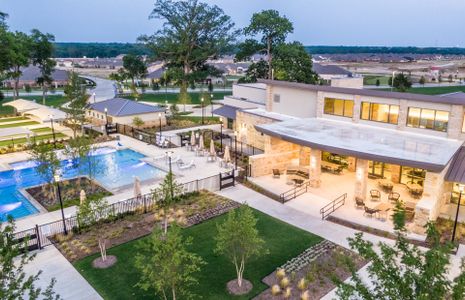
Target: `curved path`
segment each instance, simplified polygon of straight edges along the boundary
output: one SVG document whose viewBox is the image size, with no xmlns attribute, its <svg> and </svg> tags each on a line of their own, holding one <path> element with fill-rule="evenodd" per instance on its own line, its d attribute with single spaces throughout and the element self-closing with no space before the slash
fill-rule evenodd
<svg viewBox="0 0 465 300">
<path fill-rule="evenodd" d="M 109 99 L 114 98 L 116 95 L 116 87 L 113 81 L 106 79 L 85 75 L 79 75 L 80 77 L 88 79 L 95 82 L 96 83 L 96 87 L 94 89 L 90 89 L 89 92 L 92 96 L 88 99 L 90 103 L 99 102 Z M 95 100 L 93 94 L 93 93 L 95 93 Z"/>
</svg>

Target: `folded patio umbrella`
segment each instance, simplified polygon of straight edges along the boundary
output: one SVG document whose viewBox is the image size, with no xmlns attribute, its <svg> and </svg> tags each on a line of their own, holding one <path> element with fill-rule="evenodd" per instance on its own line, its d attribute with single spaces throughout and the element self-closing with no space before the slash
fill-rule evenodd
<svg viewBox="0 0 465 300">
<path fill-rule="evenodd" d="M 83 190 L 81 190 L 80 193 L 80 205 L 83 205 L 86 201 L 86 192 Z"/>
<path fill-rule="evenodd" d="M 134 181 L 134 197 L 137 198 L 141 196 L 142 195 L 141 188 L 140 180 L 138 176 L 135 176 Z"/>
<path fill-rule="evenodd" d="M 226 162 L 230 162 L 231 160 L 230 152 L 229 147 L 230 146 L 226 146 L 225 148 L 223 160 Z"/>
<path fill-rule="evenodd" d="M 199 142 L 199 149 L 203 150 L 205 148 L 204 143 L 203 135 L 200 135 Z"/>
<path fill-rule="evenodd" d="M 194 131 L 191 131 L 191 138 L 190 140 L 191 146 L 195 146 L 196 142 L 195 135 Z"/>
<path fill-rule="evenodd" d="M 214 143 L 213 139 L 211 139 L 210 144 L 210 154 L 213 156 L 217 155 L 216 154 Z"/>
</svg>

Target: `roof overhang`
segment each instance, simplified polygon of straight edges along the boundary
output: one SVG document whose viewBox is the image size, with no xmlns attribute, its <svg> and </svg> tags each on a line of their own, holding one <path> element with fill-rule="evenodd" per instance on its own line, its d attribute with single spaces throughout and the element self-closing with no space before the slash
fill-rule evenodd
<svg viewBox="0 0 465 300">
<path fill-rule="evenodd" d="M 239 107 L 235 107 L 227 105 L 225 105 L 213 110 L 213 114 L 214 114 L 230 119 L 236 119 L 236 116 L 237 110 L 241 109 Z"/>
<path fill-rule="evenodd" d="M 412 133 L 396 130 L 338 121 L 315 118 L 299 119 L 255 126 L 256 130 L 270 136 L 276 137 L 285 141 L 312 148 L 368 160 L 425 169 L 429 171 L 438 172 L 442 171 L 462 145 L 461 141 Z"/>
<path fill-rule="evenodd" d="M 461 147 L 459 151 L 455 154 L 454 159 L 452 160 L 450 168 L 449 168 L 445 177 L 445 180 L 450 182 L 454 182 L 458 183 L 465 184 L 465 147 Z"/>
</svg>

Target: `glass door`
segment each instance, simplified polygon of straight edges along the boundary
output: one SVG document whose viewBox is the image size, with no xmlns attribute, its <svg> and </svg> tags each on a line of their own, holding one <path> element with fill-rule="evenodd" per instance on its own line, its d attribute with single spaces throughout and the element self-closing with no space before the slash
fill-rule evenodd
<svg viewBox="0 0 465 300">
<path fill-rule="evenodd" d="M 379 178 L 385 178 L 386 174 L 385 174 L 388 168 L 387 167 L 388 165 L 384 163 L 381 162 L 369 161 L 369 167 L 368 172 L 369 176 Z"/>
</svg>

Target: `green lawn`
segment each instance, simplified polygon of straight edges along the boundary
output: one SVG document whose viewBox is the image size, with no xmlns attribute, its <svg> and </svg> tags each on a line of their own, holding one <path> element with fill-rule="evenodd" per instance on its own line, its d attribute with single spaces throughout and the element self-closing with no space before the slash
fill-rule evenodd
<svg viewBox="0 0 465 300">
<path fill-rule="evenodd" d="M 60 107 L 60 106 L 68 101 L 64 96 L 60 95 L 47 95 L 46 98 L 46 103 L 44 103 L 48 106 L 52 106 L 56 108 Z M 0 105 L 0 115 L 10 115 L 14 113 L 14 109 L 10 106 L 6 106 Z M 34 100 L 38 103 L 42 104 L 42 97 L 40 96 L 22 96 L 19 98 L 27 100 Z M 9 101 L 13 100 L 13 98 L 11 97 L 7 97 L 2 101 L 1 105 Z"/>
<path fill-rule="evenodd" d="M 161 92 L 158 94 L 143 94 L 139 96 L 138 100 L 140 101 L 144 101 L 161 103 L 165 103 L 166 99 L 169 103 L 177 103 L 179 94 L 177 93 L 168 93 L 166 94 Z M 189 93 L 189 94 L 191 98 L 191 104 L 200 104 L 201 93 Z M 213 92 L 214 96 L 213 99 L 216 100 L 222 100 L 225 95 L 230 95 L 233 93 L 231 92 L 219 92 L 215 91 Z M 135 99 L 132 97 L 126 97 L 130 99 Z"/>
<path fill-rule="evenodd" d="M 12 143 L 12 139 L 0 141 L 0 147 L 5 147 L 10 145 L 14 143 L 15 145 L 27 143 L 27 138 L 23 137 L 25 138 L 15 138 Z M 35 137 L 35 140 L 37 142 L 45 140 L 52 140 L 53 138 L 53 134 L 51 133 L 49 134 L 39 135 Z M 55 138 L 58 139 L 68 137 L 64 134 L 62 133 L 55 133 Z M 33 142 L 34 138 L 31 137 L 30 141 Z"/>
<path fill-rule="evenodd" d="M 7 128 L 18 127 L 25 126 L 41 124 L 39 122 L 35 121 L 26 121 L 24 122 L 19 122 L 8 124 L 0 124 L 0 128 Z"/>
<path fill-rule="evenodd" d="M 380 85 L 388 85 L 388 82 L 390 77 L 386 76 L 367 75 L 364 75 L 363 79 L 364 83 L 364 85 L 376 85 L 376 80 L 379 79 L 380 83 Z"/>
<path fill-rule="evenodd" d="M 0 118 L 0 123 L 13 122 L 18 121 L 29 120 L 29 118 L 25 117 L 9 117 L 5 118 Z"/>
<path fill-rule="evenodd" d="M 49 127 L 43 127 L 39 128 L 31 129 L 32 132 L 37 133 L 52 132 L 52 129 Z"/>
<path fill-rule="evenodd" d="M 442 86 L 438 87 L 416 87 L 412 88 L 407 91 L 409 93 L 421 94 L 430 95 L 437 95 L 450 93 L 459 92 L 465 92 L 465 86 Z M 377 89 L 379 90 L 390 91 L 391 89 L 389 88 L 387 89 Z"/>
<path fill-rule="evenodd" d="M 235 278 L 234 265 L 222 256 L 218 256 L 213 253 L 215 246 L 216 224 L 225 220 L 226 214 L 198 225 L 183 230 L 184 236 L 193 236 L 193 244 L 190 250 L 201 256 L 208 263 L 202 269 L 199 279 L 199 285 L 193 291 L 204 299 L 212 300 L 233 299 L 245 300 L 251 298 L 267 288 L 260 280 L 271 273 L 287 261 L 301 253 L 306 249 L 322 240 L 321 238 L 280 221 L 255 210 L 255 214 L 259 219 L 257 227 L 261 235 L 266 240 L 266 246 L 269 250 L 269 254 L 253 261 L 249 262 L 246 266 L 244 277 L 252 282 L 255 288 L 246 296 L 234 297 L 227 294 L 226 283 Z M 134 266 L 135 256 L 137 252 L 136 246 L 141 241 L 137 240 L 112 248 L 108 250 L 108 255 L 116 255 L 119 261 L 111 268 L 102 270 L 92 268 L 91 263 L 98 255 L 91 256 L 74 263 L 75 267 L 100 294 L 105 299 L 160 299 L 161 297 L 154 296 L 154 292 L 145 292 L 135 286 L 141 276 Z"/>
</svg>

